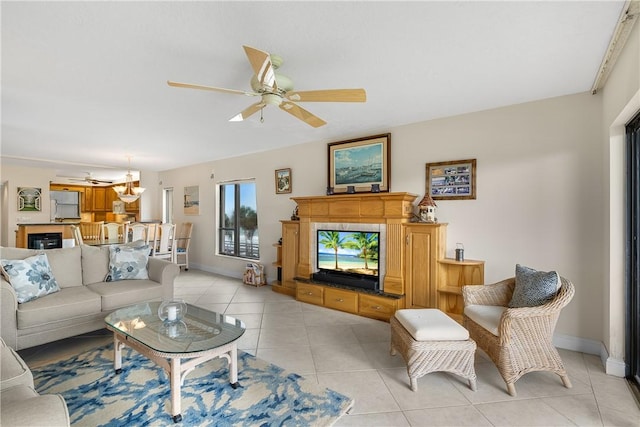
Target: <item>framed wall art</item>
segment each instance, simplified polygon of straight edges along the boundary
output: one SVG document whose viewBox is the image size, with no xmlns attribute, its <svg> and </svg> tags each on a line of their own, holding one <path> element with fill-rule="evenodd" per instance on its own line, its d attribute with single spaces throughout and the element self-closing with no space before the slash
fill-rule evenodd
<svg viewBox="0 0 640 427">
<path fill-rule="evenodd" d="M 291 168 L 281 169 L 275 170 L 275 182 L 276 194 L 283 194 L 292 192 L 292 183 Z"/>
<path fill-rule="evenodd" d="M 199 186 L 189 186 L 184 188 L 184 215 L 199 215 Z"/>
<path fill-rule="evenodd" d="M 363 192 L 388 192 L 390 188 L 390 133 L 328 144 L 328 175 L 327 194 L 333 194 Z"/>
<path fill-rule="evenodd" d="M 426 164 L 426 192 L 434 199 L 445 200 L 468 199 L 476 199 L 476 159 L 463 160 L 444 162 Z"/>
<path fill-rule="evenodd" d="M 17 193 L 18 211 L 41 211 L 41 188 L 25 187 L 17 187 Z"/>
</svg>

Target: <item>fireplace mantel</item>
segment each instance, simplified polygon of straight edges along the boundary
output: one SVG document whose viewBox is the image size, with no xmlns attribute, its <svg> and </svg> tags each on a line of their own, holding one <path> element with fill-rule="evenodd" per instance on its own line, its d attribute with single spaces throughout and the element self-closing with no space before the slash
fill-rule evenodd
<svg viewBox="0 0 640 427">
<path fill-rule="evenodd" d="M 418 195 L 404 192 L 395 193 L 375 193 L 345 194 L 326 196 L 292 197 L 298 206 L 298 214 L 300 221 L 313 222 L 350 222 L 355 223 L 362 222 L 369 223 L 408 222 L 413 215 L 413 203 Z"/>
</svg>

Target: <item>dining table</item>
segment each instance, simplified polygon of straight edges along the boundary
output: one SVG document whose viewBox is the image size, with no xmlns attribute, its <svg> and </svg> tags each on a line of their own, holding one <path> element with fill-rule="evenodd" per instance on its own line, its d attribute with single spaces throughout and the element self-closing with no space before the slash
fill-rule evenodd
<svg viewBox="0 0 640 427">
<path fill-rule="evenodd" d="M 126 243 L 125 239 L 123 238 L 118 238 L 114 239 L 97 239 L 83 240 L 84 245 L 97 246 L 106 246 Z"/>
</svg>

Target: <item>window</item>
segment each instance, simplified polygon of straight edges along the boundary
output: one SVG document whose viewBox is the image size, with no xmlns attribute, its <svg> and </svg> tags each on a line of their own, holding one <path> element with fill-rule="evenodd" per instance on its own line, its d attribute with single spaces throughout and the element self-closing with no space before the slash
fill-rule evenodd
<svg viewBox="0 0 640 427">
<path fill-rule="evenodd" d="M 220 184 L 219 219 L 219 254 L 252 259 L 259 259 L 259 242 L 256 197 L 256 187 L 254 181 L 244 181 L 240 182 Z"/>
</svg>

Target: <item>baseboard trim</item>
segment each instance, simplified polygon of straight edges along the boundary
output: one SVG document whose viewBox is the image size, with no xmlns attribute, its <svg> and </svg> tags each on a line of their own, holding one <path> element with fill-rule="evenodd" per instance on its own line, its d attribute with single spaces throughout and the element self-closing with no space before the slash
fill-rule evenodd
<svg viewBox="0 0 640 427">
<path fill-rule="evenodd" d="M 625 377 L 626 366 L 623 360 L 616 359 L 609 356 L 608 352 L 604 344 L 599 341 L 559 334 L 554 334 L 553 342 L 556 347 L 560 348 L 599 356 L 605 370 L 606 374 L 618 377 Z"/>
<path fill-rule="evenodd" d="M 553 339 L 553 343 L 556 347 L 569 350 L 595 355 L 601 356 L 601 350 L 604 346 L 601 342 L 594 340 L 582 338 L 561 334 L 555 333 Z"/>
<path fill-rule="evenodd" d="M 607 357 L 604 363 L 605 369 L 606 374 L 618 377 L 624 378 L 626 375 L 626 365 L 624 361 L 610 357 Z M 606 354 L 606 348 L 605 351 Z"/>
</svg>

